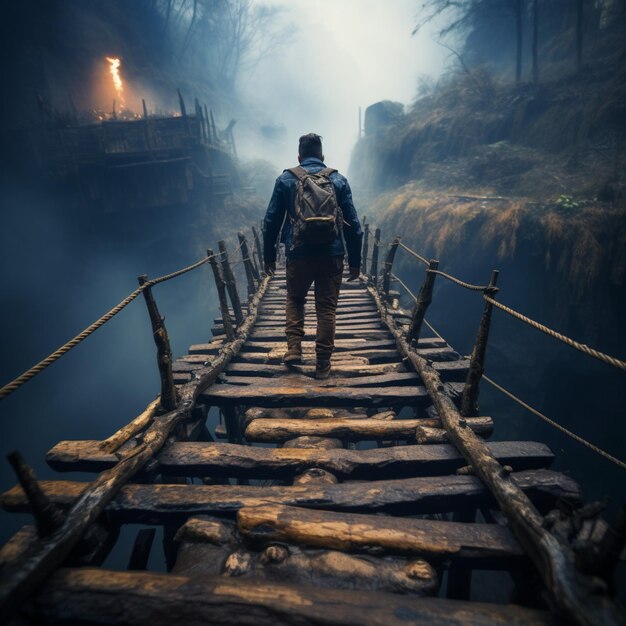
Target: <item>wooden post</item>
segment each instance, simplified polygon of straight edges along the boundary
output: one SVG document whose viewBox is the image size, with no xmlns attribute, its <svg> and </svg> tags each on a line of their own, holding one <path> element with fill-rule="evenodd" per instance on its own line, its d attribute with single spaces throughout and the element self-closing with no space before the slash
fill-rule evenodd
<svg viewBox="0 0 626 626">
<path fill-rule="evenodd" d="M 232 321 L 230 314 L 226 292 L 226 287 L 221 264 L 217 259 L 211 249 L 207 249 L 207 254 L 210 258 L 210 264 L 213 271 L 217 289 L 225 335 L 228 341 L 232 341 L 235 337 L 235 334 Z"/>
<path fill-rule="evenodd" d="M 259 271 L 263 273 L 264 267 L 264 263 L 263 250 L 258 232 L 255 226 L 252 226 L 252 230 L 255 243 L 255 250 L 257 255 L 259 266 Z"/>
<path fill-rule="evenodd" d="M 211 129 L 208 112 L 207 108 L 205 103 L 205 105 L 203 105 L 204 113 L 204 118 L 206 126 L 207 136 L 207 140 L 210 144 L 212 142 Z"/>
<path fill-rule="evenodd" d="M 432 301 L 432 297 L 436 274 L 428 270 L 437 270 L 439 261 L 431 259 L 429 262 L 429 266 L 425 274 L 424 280 L 419 292 L 417 300 L 413 311 L 411 323 L 407 335 L 407 341 L 410 346 L 412 342 L 417 342 L 419 338 L 426 312 L 429 306 Z"/>
<path fill-rule="evenodd" d="M 190 135 L 189 119 L 188 119 L 184 100 L 180 91 L 180 89 L 177 89 L 177 94 L 178 94 L 180 110 L 182 118 L 185 120 L 187 135 Z"/>
<path fill-rule="evenodd" d="M 364 234 L 362 254 L 362 273 L 366 275 L 367 273 L 367 264 L 369 249 L 369 237 L 370 235 L 369 224 L 365 223 L 364 226 Z"/>
<path fill-rule="evenodd" d="M 483 313 L 480 322 L 475 342 L 470 361 L 469 369 L 461 401 L 461 414 L 464 416 L 474 415 L 477 409 L 477 403 L 479 392 L 479 385 L 484 369 L 484 364 L 489 334 L 493 306 L 489 302 L 485 302 Z M 492 297 L 495 297 L 498 274 L 498 270 L 493 270 L 488 288 L 485 292 Z"/>
<path fill-rule="evenodd" d="M 177 402 L 176 390 L 173 382 L 172 365 L 173 358 L 166 328 L 164 323 L 164 319 L 160 314 L 152 294 L 151 287 L 147 287 L 143 291 L 144 298 L 148 309 L 153 332 L 153 336 L 157 350 L 157 362 L 159 370 L 161 382 L 161 388 L 160 401 L 162 408 L 166 411 L 172 411 L 176 408 Z M 148 279 L 147 275 L 138 276 L 139 285 L 144 285 Z"/>
<path fill-rule="evenodd" d="M 239 326 L 243 323 L 243 316 L 240 299 L 238 294 L 235 277 L 229 262 L 228 255 L 226 249 L 225 243 L 223 240 L 218 242 L 219 249 L 221 254 L 222 264 L 226 286 L 232 305 L 234 313 L 236 325 Z"/>
<path fill-rule="evenodd" d="M 452 564 L 448 571 L 446 597 L 459 600 L 470 600 L 471 592 L 471 586 L 472 568 L 466 563 L 458 562 Z M 453 522 L 471 523 L 475 521 L 476 513 L 475 509 L 470 508 L 468 509 L 463 509 L 453 512 L 452 517 Z"/>
<path fill-rule="evenodd" d="M 146 570 L 156 531 L 155 527 L 148 529 L 142 529 L 138 531 L 129 560 L 127 567 L 127 570 Z"/>
<path fill-rule="evenodd" d="M 63 523 L 63 517 L 61 512 L 48 498 L 41 489 L 31 466 L 26 463 L 22 456 L 17 450 L 7 455 L 8 460 L 15 472 L 19 483 L 25 493 L 31 507 L 32 513 L 36 521 L 37 530 L 40 537 L 44 537 L 53 533 Z"/>
<path fill-rule="evenodd" d="M 259 281 L 259 275 L 257 274 L 250 258 L 246 239 L 242 232 L 238 232 L 238 238 L 240 245 L 241 254 L 246 274 L 248 295 L 249 299 L 256 290 L 256 286 L 255 281 Z"/>
<path fill-rule="evenodd" d="M 390 287 L 391 272 L 396 253 L 400 240 L 400 236 L 396 236 L 393 241 L 389 249 L 384 265 L 382 290 L 384 298 L 384 301 L 387 301 Z"/>
<path fill-rule="evenodd" d="M 214 138 L 217 144 L 219 141 L 217 130 L 212 109 L 210 111 L 210 117 L 213 135 Z"/>
<path fill-rule="evenodd" d="M 374 238 L 372 254 L 372 258 L 370 274 L 370 283 L 377 287 L 378 269 L 378 262 L 379 252 L 380 238 L 381 232 L 380 228 L 376 228 Z"/>
</svg>

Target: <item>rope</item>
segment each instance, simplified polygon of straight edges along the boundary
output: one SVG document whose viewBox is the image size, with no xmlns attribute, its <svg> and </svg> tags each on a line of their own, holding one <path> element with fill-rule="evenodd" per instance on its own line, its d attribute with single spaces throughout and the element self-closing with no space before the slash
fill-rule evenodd
<svg viewBox="0 0 626 626">
<path fill-rule="evenodd" d="M 170 280 L 195 269 L 203 265 L 212 259 L 221 255 L 221 253 L 206 257 L 191 265 L 166 275 L 149 280 L 132 292 L 114 307 L 74 337 L 45 358 L 13 380 L 9 383 L 0 388 L 0 400 L 9 395 L 60 358 L 105 324 L 134 300 L 146 289 L 154 285 Z"/>
<path fill-rule="evenodd" d="M 463 287 L 472 291 L 479 291 L 485 293 L 496 293 L 498 290 L 498 288 L 489 285 L 485 286 L 477 285 L 465 282 L 443 271 L 437 270 L 428 269 L 427 272 L 439 275 L 462 287 Z"/>
<path fill-rule="evenodd" d="M 399 242 L 399 246 L 402 248 L 411 255 L 426 265 L 430 264 L 428 260 L 401 242 Z"/>
<path fill-rule="evenodd" d="M 484 299 L 491 304 L 504 311 L 510 315 L 556 339 L 588 355 L 624 371 L 626 371 L 626 362 L 605 354 L 586 345 L 578 342 L 548 327 L 541 324 L 514 310 L 486 295 L 485 294 Z"/>
<path fill-rule="evenodd" d="M 591 450 L 623 469 L 626 469 L 626 463 L 566 428 L 532 407 L 509 391 L 491 379 L 487 376 L 483 374 L 482 378 L 487 382 L 524 408 L 550 425 Z"/>
</svg>

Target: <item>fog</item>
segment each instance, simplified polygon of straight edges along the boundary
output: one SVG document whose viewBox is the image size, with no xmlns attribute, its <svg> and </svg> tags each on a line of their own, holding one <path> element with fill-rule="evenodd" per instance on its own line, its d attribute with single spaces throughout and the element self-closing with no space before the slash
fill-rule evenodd
<svg viewBox="0 0 626 626">
<path fill-rule="evenodd" d="M 323 135 L 327 163 L 345 172 L 348 167 L 351 150 L 358 136 L 358 110 L 381 100 L 392 100 L 408 104 L 414 99 L 418 76 L 426 74 L 435 77 L 441 73 L 449 53 L 435 42 L 428 29 L 412 37 L 417 5 L 413 0 L 395 0 L 388 2 L 373 0 L 320 0 L 316 2 L 281 0 L 277 3 L 283 10 L 280 18 L 290 25 L 287 31 L 291 36 L 277 51 L 265 58 L 241 86 L 245 101 L 250 103 L 262 124 L 284 124 L 286 132 L 282 142 L 267 146 L 257 141 L 253 133 L 240 137 L 248 153 L 263 156 L 282 169 L 291 165 L 296 157 L 298 137 L 308 131 Z"/>
</svg>

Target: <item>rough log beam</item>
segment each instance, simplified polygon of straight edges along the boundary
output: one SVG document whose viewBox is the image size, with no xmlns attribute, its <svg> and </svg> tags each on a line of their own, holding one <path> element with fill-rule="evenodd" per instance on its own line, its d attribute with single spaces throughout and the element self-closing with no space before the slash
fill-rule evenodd
<svg viewBox="0 0 626 626">
<path fill-rule="evenodd" d="M 28 606 L 26 612 L 34 622 L 57 623 L 91 623 L 94 616 L 94 607 L 98 607 L 98 625 L 111 626 L 131 623 L 137 626 L 171 626 L 173 615 L 184 623 L 268 626 L 319 626 L 323 624 L 339 626 L 405 626 L 409 623 L 433 626 L 509 626 L 513 623 L 526 626 L 547 626 L 554 623 L 550 613 L 516 606 L 457 601 L 435 598 L 419 598 L 382 592 L 323 589 L 224 577 L 165 575 L 149 572 L 121 572 L 98 569 L 63 569 L 55 573 Z"/>
<path fill-rule="evenodd" d="M 244 506 L 255 506 L 272 503 L 344 511 L 387 511 L 399 514 L 420 514 L 448 512 L 463 507 L 491 506 L 494 502 L 493 496 L 476 476 L 446 475 L 328 485 L 285 486 L 142 484 L 125 484 L 105 509 L 111 517 L 123 523 L 157 523 L 191 515 L 232 514 Z M 575 506 L 580 502 L 580 489 L 570 478 L 557 472 L 542 469 L 517 472 L 513 476 L 519 488 L 527 492 L 542 508 L 551 507 L 559 497 Z M 41 488 L 52 502 L 63 507 L 70 507 L 76 502 L 83 502 L 93 492 L 92 483 L 65 481 L 40 481 Z M 29 505 L 22 489 L 18 486 L 2 494 L 0 502 L 5 510 L 16 512 L 27 512 Z"/>
<path fill-rule="evenodd" d="M 221 353 L 210 365 L 196 373 L 193 380 L 179 388 L 179 406 L 175 410 L 155 418 L 145 432 L 140 444 L 111 469 L 104 472 L 84 490 L 80 496 L 72 505 L 62 525 L 50 535 L 33 543 L 20 561 L 9 565 L 4 569 L 0 583 L 0 619 L 6 620 L 19 605 L 54 569 L 60 565 L 79 541 L 88 527 L 94 523 L 130 478 L 145 466 L 148 461 L 160 450 L 179 423 L 189 418 L 199 394 L 216 380 L 245 342 L 258 314 L 258 305 L 271 279 L 267 276 L 262 282 L 258 291 L 251 303 L 250 314 L 240 329 L 235 340 L 225 345 Z"/>
<path fill-rule="evenodd" d="M 382 318 L 396 339 L 398 349 L 411 363 L 424 382 L 451 440 L 487 487 L 506 516 L 515 535 L 537 568 L 555 603 L 571 622 L 583 626 L 596 624 L 615 625 L 624 623 L 624 615 L 611 600 L 602 581 L 582 574 L 577 568 L 575 555 L 571 547 L 561 538 L 552 534 L 546 527 L 543 517 L 525 494 L 516 480 L 493 456 L 484 442 L 474 434 L 450 399 L 441 392 L 442 384 L 437 372 L 428 365 L 427 361 L 411 350 L 401 332 L 396 329 L 392 318 L 386 314 L 383 303 L 375 290 L 368 286 L 369 291 L 376 302 Z"/>
</svg>

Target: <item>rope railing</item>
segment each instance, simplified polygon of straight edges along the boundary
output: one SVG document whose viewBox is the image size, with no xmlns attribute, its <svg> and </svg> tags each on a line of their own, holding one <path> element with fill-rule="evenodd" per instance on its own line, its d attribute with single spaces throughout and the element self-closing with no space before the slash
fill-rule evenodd
<svg viewBox="0 0 626 626">
<path fill-rule="evenodd" d="M 147 281 L 129 294 L 125 298 L 78 334 L 46 357 L 8 383 L 0 388 L 0 399 L 5 398 L 51 365 L 87 338 L 113 318 L 147 289 L 157 284 L 171 280 L 196 269 L 208 263 L 211 259 L 222 255 L 221 252 L 202 259 L 188 266 L 171 273 Z M 232 252 L 237 252 L 241 245 Z"/>
<path fill-rule="evenodd" d="M 553 427 L 621 468 L 626 470 L 626 463 L 570 430 L 550 418 L 522 400 L 510 391 L 497 383 L 483 373 L 482 379 L 507 396 L 521 406 Z M 398 277 L 392 273 L 392 278 L 398 282 L 412 299 L 417 303 L 417 297 L 407 285 Z M 426 320 L 423 320 L 429 329 L 440 339 L 445 340 L 443 336 Z"/>
<path fill-rule="evenodd" d="M 404 250 L 424 264 L 428 266 L 429 265 L 429 261 L 418 253 L 407 246 L 402 242 L 400 242 L 399 245 Z"/>
<path fill-rule="evenodd" d="M 601 352 L 582 343 L 576 341 L 536 321 L 485 295 L 484 299 L 491 304 L 515 318 L 548 335 L 586 354 L 621 370 L 626 371 L 626 362 Z"/>
<path fill-rule="evenodd" d="M 498 290 L 498 288 L 487 285 L 477 285 L 466 282 L 454 276 L 440 270 L 428 269 L 427 272 L 441 276 L 454 283 L 468 290 L 486 293 L 496 293 Z"/>
<path fill-rule="evenodd" d="M 483 379 L 492 386 L 497 389 L 518 404 L 556 429 L 618 466 L 626 470 L 626 462 L 619 459 L 563 426 L 545 415 L 522 400 L 514 394 L 485 375 L 483 374 Z"/>
</svg>

